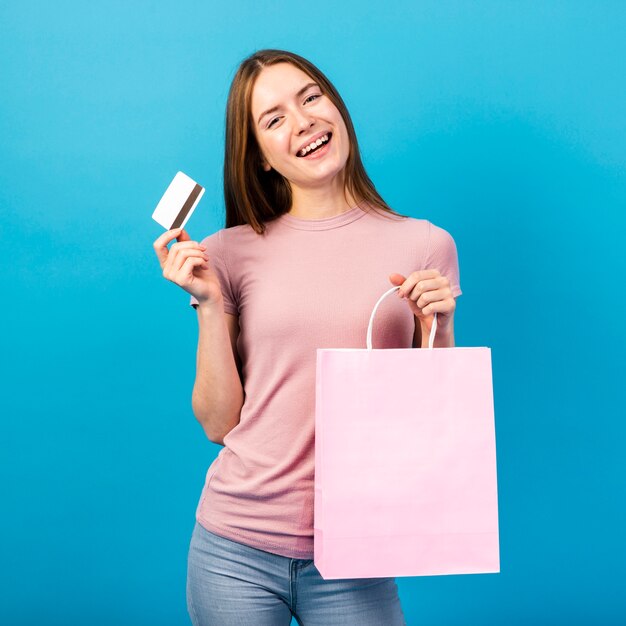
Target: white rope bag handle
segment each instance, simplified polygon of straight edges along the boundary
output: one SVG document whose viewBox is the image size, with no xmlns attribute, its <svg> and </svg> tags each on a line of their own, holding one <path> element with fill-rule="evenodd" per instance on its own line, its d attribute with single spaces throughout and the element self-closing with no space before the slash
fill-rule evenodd
<svg viewBox="0 0 626 626">
<path fill-rule="evenodd" d="M 372 332 L 374 316 L 378 307 L 384 298 L 394 291 L 401 288 L 398 286 L 394 286 L 382 295 L 374 307 L 370 317 L 367 334 L 367 349 L 372 351 Z M 433 348 L 437 325 L 437 313 L 435 312 L 432 326 L 429 337 L 429 343 L 428 348 L 431 349 Z"/>
</svg>

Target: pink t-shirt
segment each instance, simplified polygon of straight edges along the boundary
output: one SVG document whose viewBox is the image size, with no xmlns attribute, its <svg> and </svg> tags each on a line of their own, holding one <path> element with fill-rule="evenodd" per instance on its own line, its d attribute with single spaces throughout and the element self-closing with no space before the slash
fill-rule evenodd
<svg viewBox="0 0 626 626">
<path fill-rule="evenodd" d="M 258 235 L 248 224 L 223 229 L 203 239 L 211 265 L 221 281 L 225 312 L 239 316 L 240 331 L 237 346 L 242 365 L 245 399 L 239 424 L 224 437 L 224 446 L 208 470 L 196 514 L 197 521 L 213 533 L 288 558 L 313 559 L 315 388 L 316 348 L 366 348 L 367 325 L 374 306 L 382 294 L 393 286 L 388 275 L 398 272 L 406 277 L 414 271 L 433 267 L 449 278 L 454 296 L 461 294 L 456 246 L 451 234 L 426 220 L 409 217 L 382 216 L 364 202 L 337 216 L 319 219 L 304 219 L 285 214 L 268 223 L 265 235 Z M 372 348 L 411 348 L 416 320 L 406 301 L 392 294 L 378 306 L 373 329 Z M 192 296 L 190 304 L 198 304 Z"/>
</svg>

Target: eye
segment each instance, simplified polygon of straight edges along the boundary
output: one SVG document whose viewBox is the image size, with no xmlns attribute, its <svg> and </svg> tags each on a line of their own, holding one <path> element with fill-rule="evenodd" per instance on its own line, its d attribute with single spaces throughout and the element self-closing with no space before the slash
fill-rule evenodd
<svg viewBox="0 0 626 626">
<path fill-rule="evenodd" d="M 312 94 L 306 98 L 304 102 L 307 103 L 311 98 L 315 98 L 316 99 L 322 96 L 319 94 Z M 280 117 L 276 117 L 271 120 L 268 125 L 267 128 L 271 128 L 274 124 L 279 118 Z"/>
</svg>

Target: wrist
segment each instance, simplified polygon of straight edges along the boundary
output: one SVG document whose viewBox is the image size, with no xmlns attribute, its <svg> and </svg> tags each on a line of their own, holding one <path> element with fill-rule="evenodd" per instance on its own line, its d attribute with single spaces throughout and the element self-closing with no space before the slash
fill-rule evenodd
<svg viewBox="0 0 626 626">
<path fill-rule="evenodd" d="M 437 325 L 433 347 L 454 347 L 454 333 L 452 319 L 448 319 L 442 320 L 441 313 L 437 317 Z M 434 316 L 426 320 L 420 319 L 421 332 L 422 338 L 422 343 L 421 347 L 427 348 L 429 343 L 430 334 L 433 326 Z"/>
<path fill-rule="evenodd" d="M 221 299 L 217 301 L 203 300 L 198 300 L 197 310 L 199 315 L 206 316 L 213 316 L 219 313 L 224 313 L 223 302 Z"/>
</svg>

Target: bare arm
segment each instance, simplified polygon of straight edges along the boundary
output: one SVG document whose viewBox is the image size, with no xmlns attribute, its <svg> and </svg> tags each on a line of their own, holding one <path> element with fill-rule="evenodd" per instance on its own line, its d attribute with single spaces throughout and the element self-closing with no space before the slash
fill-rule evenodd
<svg viewBox="0 0 626 626">
<path fill-rule="evenodd" d="M 213 442 L 223 445 L 223 439 L 239 422 L 244 399 L 244 394 L 237 354 L 236 343 L 239 332 L 238 317 L 224 312 L 222 302 L 216 304 L 196 306 L 199 326 L 196 375 L 192 396 L 192 408 L 195 416 L 202 426 L 208 438 Z"/>
<path fill-rule="evenodd" d="M 453 318 L 448 327 L 441 330 L 437 328 L 435 335 L 434 347 L 455 347 L 453 322 Z M 412 348 L 428 348 L 428 344 L 430 332 L 430 327 L 422 326 L 419 320 L 415 317 L 415 328 L 412 345 Z"/>
</svg>

